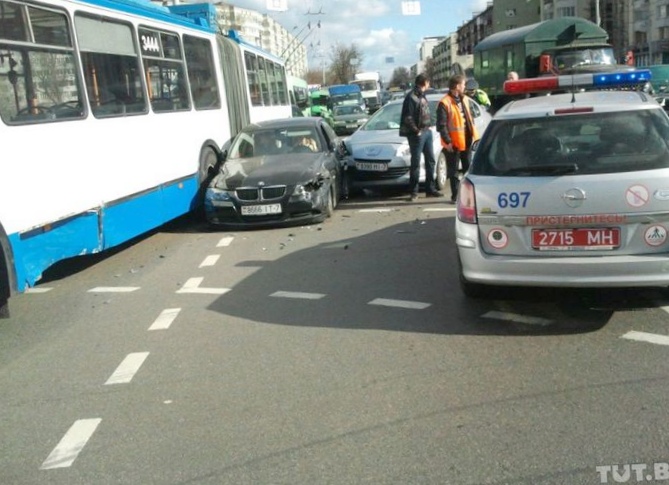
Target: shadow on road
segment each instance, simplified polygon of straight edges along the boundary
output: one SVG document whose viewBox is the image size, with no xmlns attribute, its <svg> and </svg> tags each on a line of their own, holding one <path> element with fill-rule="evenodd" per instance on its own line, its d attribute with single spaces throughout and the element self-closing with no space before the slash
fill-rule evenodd
<svg viewBox="0 0 669 485">
<path fill-rule="evenodd" d="M 647 291 L 622 289 L 610 290 L 572 290 L 525 288 L 499 288 L 489 300 L 472 300 L 465 298 L 459 289 L 457 264 L 452 217 L 402 223 L 350 239 L 344 239 L 292 252 L 274 261 L 243 261 L 239 266 L 259 268 L 254 274 L 236 285 L 232 291 L 221 296 L 209 306 L 210 311 L 268 324 L 295 326 L 446 334 L 505 335 L 542 335 L 591 332 L 602 328 L 616 310 L 649 307 Z M 427 308 L 418 310 L 380 305 L 378 299 L 397 300 L 430 304 Z M 324 295 L 316 300 L 275 296 L 277 291 Z"/>
</svg>

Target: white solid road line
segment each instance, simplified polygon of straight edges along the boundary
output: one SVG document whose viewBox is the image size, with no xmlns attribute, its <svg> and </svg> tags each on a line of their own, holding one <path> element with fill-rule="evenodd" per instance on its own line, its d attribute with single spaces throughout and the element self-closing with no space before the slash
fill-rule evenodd
<svg viewBox="0 0 669 485">
<path fill-rule="evenodd" d="M 551 324 L 552 320 L 542 318 L 523 315 L 505 312 L 491 311 L 481 316 L 484 318 L 487 318 L 508 321 L 511 321 L 524 324 L 546 326 Z"/>
<path fill-rule="evenodd" d="M 216 264 L 220 257 L 220 255 L 208 255 L 203 261 L 200 265 L 200 268 L 204 267 L 213 266 Z"/>
<path fill-rule="evenodd" d="M 129 353 L 127 356 L 105 383 L 105 385 L 121 384 L 130 382 L 150 353 L 148 352 Z"/>
<path fill-rule="evenodd" d="M 314 300 L 324 298 L 325 296 L 324 294 L 312 293 L 299 292 L 277 291 L 269 296 L 276 297 L 288 298 L 301 299 L 309 299 Z"/>
<path fill-rule="evenodd" d="M 357 212 L 362 213 L 382 213 L 391 212 L 395 209 L 385 208 L 378 208 L 374 209 L 361 209 Z"/>
<path fill-rule="evenodd" d="M 155 330 L 164 330 L 169 328 L 172 323 L 176 318 L 181 310 L 181 308 L 164 309 L 158 317 L 149 328 L 148 331 Z"/>
<path fill-rule="evenodd" d="M 230 245 L 233 241 L 234 239 L 235 238 L 231 236 L 228 236 L 224 237 L 218 242 L 217 247 L 226 247 Z"/>
<path fill-rule="evenodd" d="M 374 305 L 393 307 L 409 309 L 415 309 L 422 310 L 432 305 L 427 303 L 411 301 L 399 300 L 392 299 L 376 298 L 367 304 Z"/>
<path fill-rule="evenodd" d="M 77 420 L 70 428 L 65 435 L 39 468 L 43 470 L 70 467 L 94 432 L 101 421 L 101 418 L 87 419 Z"/>
<path fill-rule="evenodd" d="M 451 207 L 438 207 L 426 208 L 422 210 L 425 212 L 451 212 L 456 210 L 457 209 L 453 206 L 449 206 Z"/>
<path fill-rule="evenodd" d="M 136 291 L 140 289 L 140 287 L 95 287 L 87 291 L 93 293 L 95 292 L 100 293 L 127 293 Z"/>
<path fill-rule="evenodd" d="M 54 288 L 48 287 L 41 287 L 37 288 L 27 288 L 24 293 L 32 293 L 34 294 L 45 293 L 52 290 Z"/>
<path fill-rule="evenodd" d="M 184 284 L 181 289 L 177 290 L 176 293 L 187 293 L 210 294 L 225 294 L 231 290 L 227 288 L 208 288 L 199 286 L 204 279 L 203 277 L 189 278 Z"/>
<path fill-rule="evenodd" d="M 621 336 L 621 338 L 638 341 L 662 345 L 669 345 L 669 336 L 644 332 L 635 331 L 631 331 Z"/>
</svg>

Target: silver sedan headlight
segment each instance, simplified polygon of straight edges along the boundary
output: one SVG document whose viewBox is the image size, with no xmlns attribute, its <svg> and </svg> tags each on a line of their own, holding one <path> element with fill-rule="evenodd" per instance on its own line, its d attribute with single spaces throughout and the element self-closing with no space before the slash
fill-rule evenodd
<svg viewBox="0 0 669 485">
<path fill-rule="evenodd" d="M 395 156 L 400 157 L 410 157 L 410 148 L 408 144 L 409 143 L 406 143 L 399 146 L 396 151 Z"/>
</svg>

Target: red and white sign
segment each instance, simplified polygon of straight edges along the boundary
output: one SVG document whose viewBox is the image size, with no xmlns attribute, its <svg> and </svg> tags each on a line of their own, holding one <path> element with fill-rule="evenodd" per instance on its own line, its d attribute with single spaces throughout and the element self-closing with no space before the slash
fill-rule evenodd
<svg viewBox="0 0 669 485">
<path fill-rule="evenodd" d="M 641 185 L 634 185 L 627 188 L 625 195 L 626 200 L 629 205 L 633 207 L 641 207 L 648 203 L 649 199 L 649 191 L 645 186 Z"/>
<path fill-rule="evenodd" d="M 667 231 L 665 227 L 660 225 L 653 225 L 648 227 L 644 233 L 644 239 L 646 243 L 650 246 L 656 247 L 661 245 L 665 243 L 667 239 Z"/>
<path fill-rule="evenodd" d="M 487 237 L 488 242 L 493 248 L 497 249 L 501 249 L 505 247 L 508 243 L 508 237 L 505 231 L 498 228 L 490 230 Z"/>
</svg>

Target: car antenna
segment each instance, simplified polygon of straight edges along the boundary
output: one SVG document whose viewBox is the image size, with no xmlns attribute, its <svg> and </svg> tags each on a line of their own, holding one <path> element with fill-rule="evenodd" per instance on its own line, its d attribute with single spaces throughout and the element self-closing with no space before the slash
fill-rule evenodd
<svg viewBox="0 0 669 485">
<path fill-rule="evenodd" d="M 576 102 L 575 97 L 575 89 L 576 91 L 574 75 L 572 73 L 572 96 L 571 103 L 573 104 Z"/>
</svg>

